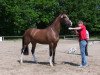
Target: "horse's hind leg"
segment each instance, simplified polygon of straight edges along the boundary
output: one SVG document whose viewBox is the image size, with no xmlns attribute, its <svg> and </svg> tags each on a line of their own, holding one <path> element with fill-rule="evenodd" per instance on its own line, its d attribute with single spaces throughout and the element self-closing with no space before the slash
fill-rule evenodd
<svg viewBox="0 0 100 75">
<path fill-rule="evenodd" d="M 26 47 L 25 45 L 21 50 L 21 52 L 20 63 L 23 63 L 23 55 L 25 54 L 23 54 Z"/>
<path fill-rule="evenodd" d="M 21 56 L 20 61 L 22 64 L 23 60 L 23 55 L 29 55 L 28 43 L 29 44 L 30 43 L 30 39 L 29 35 L 26 35 L 29 33 L 25 33 L 22 38 L 22 43 Z"/>
<path fill-rule="evenodd" d="M 36 43 L 32 43 L 32 50 L 31 50 L 33 58 L 33 61 L 36 62 L 35 53 L 34 55 L 35 51 Z"/>
<path fill-rule="evenodd" d="M 24 45 L 22 49 L 21 50 L 21 54 L 20 63 L 23 63 L 23 55 L 29 55 L 29 52 L 28 45 Z"/>
<path fill-rule="evenodd" d="M 23 63 L 23 47 L 21 51 L 20 63 Z"/>
</svg>

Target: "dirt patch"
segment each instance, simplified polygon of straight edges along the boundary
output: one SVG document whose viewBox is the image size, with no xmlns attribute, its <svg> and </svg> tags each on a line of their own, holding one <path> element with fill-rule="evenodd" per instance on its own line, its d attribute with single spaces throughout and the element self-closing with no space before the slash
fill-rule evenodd
<svg viewBox="0 0 100 75">
<path fill-rule="evenodd" d="M 100 62 L 99 64 L 100 60 L 100 42 L 95 42 L 91 43 L 90 41 L 89 49 L 89 53 L 88 60 L 89 66 L 85 68 L 79 68 L 78 66 L 81 62 L 80 52 L 79 50 L 78 41 L 76 40 L 60 40 L 56 49 L 56 59 L 55 57 L 56 65 L 54 67 L 50 67 L 48 62 L 49 60 L 49 50 L 48 45 L 45 45 L 37 44 L 36 49 L 36 53 L 35 51 L 36 57 L 36 58 L 39 63 L 35 64 L 37 63 L 32 63 L 32 57 L 31 52 L 30 50 L 30 55 L 28 56 L 24 56 L 24 62 L 21 66 L 19 63 L 20 55 L 21 45 L 22 47 L 21 43 L 21 40 L 15 40 L 11 41 L 6 41 L 0 42 L 0 75 L 100 75 Z M 75 54 L 69 54 L 67 53 L 70 48 L 71 48 L 73 47 L 77 48 L 77 52 L 76 50 Z M 30 44 L 30 48 L 31 50 L 31 46 Z"/>
</svg>

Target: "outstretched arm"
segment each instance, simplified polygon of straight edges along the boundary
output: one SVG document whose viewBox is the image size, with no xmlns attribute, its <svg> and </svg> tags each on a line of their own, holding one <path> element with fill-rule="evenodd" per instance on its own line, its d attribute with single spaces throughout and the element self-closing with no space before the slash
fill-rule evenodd
<svg viewBox="0 0 100 75">
<path fill-rule="evenodd" d="M 80 27 L 76 27 L 74 28 L 70 27 L 69 30 L 80 30 L 82 28 Z"/>
</svg>

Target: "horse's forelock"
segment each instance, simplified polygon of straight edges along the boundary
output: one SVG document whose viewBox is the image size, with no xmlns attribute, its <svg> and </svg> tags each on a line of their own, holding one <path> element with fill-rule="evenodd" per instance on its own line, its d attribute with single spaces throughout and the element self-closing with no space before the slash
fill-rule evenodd
<svg viewBox="0 0 100 75">
<path fill-rule="evenodd" d="M 66 14 L 62 14 L 61 17 L 61 19 L 64 19 L 67 24 L 71 26 L 72 26 L 72 23 L 68 16 Z"/>
<path fill-rule="evenodd" d="M 64 13 L 64 17 L 68 19 L 69 20 L 68 16 L 65 14 Z"/>
<path fill-rule="evenodd" d="M 61 14 L 61 18 L 67 18 L 69 20 L 68 16 L 65 14 Z"/>
</svg>

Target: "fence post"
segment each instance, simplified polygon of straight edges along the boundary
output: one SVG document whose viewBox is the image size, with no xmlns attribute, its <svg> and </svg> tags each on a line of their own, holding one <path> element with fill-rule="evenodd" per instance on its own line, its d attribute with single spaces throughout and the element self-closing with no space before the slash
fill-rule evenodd
<svg viewBox="0 0 100 75">
<path fill-rule="evenodd" d="M 3 41 L 2 37 L 0 37 L 0 41 Z"/>
<path fill-rule="evenodd" d="M 2 38 L 3 42 L 4 40 L 4 35 Z"/>
<path fill-rule="evenodd" d="M 65 40 L 65 35 L 64 38 Z"/>
</svg>

